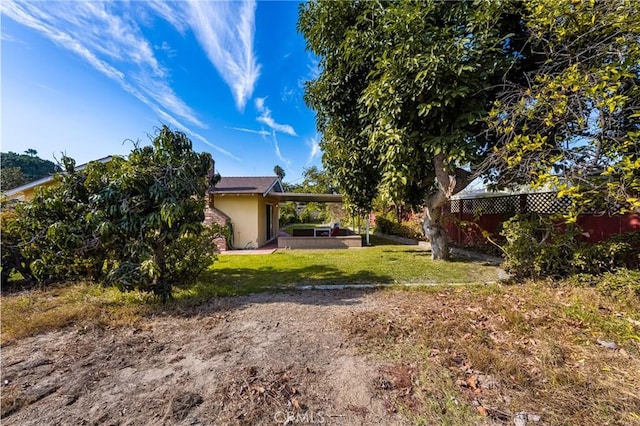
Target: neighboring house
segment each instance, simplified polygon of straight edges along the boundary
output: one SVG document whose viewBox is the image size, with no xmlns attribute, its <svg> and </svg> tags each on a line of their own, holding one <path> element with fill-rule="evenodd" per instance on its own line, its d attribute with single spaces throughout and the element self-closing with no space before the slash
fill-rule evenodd
<svg viewBox="0 0 640 426">
<path fill-rule="evenodd" d="M 48 187 L 54 184 L 53 175 L 52 176 L 48 176 L 4 192 L 3 194 L 8 200 L 23 201 L 31 200 L 35 194 L 35 189 L 39 187 Z M 105 163 L 110 162 L 113 156 L 108 156 L 94 161 Z M 90 163 L 86 163 L 75 167 L 75 170 L 79 171 L 85 168 Z"/>
</svg>

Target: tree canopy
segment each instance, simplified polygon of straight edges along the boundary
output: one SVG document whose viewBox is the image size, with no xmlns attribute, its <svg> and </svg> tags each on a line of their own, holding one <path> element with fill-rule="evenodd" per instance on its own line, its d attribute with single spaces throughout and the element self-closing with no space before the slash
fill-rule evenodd
<svg viewBox="0 0 640 426">
<path fill-rule="evenodd" d="M 500 2 L 383 1 L 313 1 L 301 4 L 298 28 L 306 39 L 308 49 L 320 57 L 321 72 L 318 78 L 306 84 L 305 101 L 317 114 L 317 127 L 322 133 L 323 162 L 327 170 L 338 182 L 348 201 L 360 209 L 369 209 L 378 191 L 385 191 L 394 200 L 425 206 L 425 232 L 431 240 L 435 259 L 448 257 L 447 241 L 440 223 L 440 209 L 449 197 L 468 185 L 473 168 L 484 160 L 493 147 L 494 141 L 488 137 L 485 118 L 497 95 L 499 84 L 506 75 L 522 73 L 515 50 L 522 49 L 522 31 L 517 6 L 506 6 Z"/>
<path fill-rule="evenodd" d="M 107 163 L 91 162 L 82 170 L 76 170 L 74 160 L 63 156 L 64 172 L 55 176 L 56 186 L 39 190 L 32 201 L 18 206 L 7 220 L 3 211 L 2 267 L 3 277 L 13 268 L 42 282 L 75 279 L 94 279 L 110 283 L 127 290 L 136 288 L 152 292 L 164 300 L 171 296 L 172 286 L 194 277 L 212 262 L 212 239 L 202 234 L 205 197 L 210 186 L 212 162 L 210 154 L 194 152 L 190 140 L 182 133 L 163 127 L 157 133 L 150 146 L 135 146 L 127 158 L 115 157 Z"/>
<path fill-rule="evenodd" d="M 336 178 L 349 203 L 366 210 L 378 192 L 388 195 L 392 201 L 425 207 L 424 230 L 432 243 L 434 258 L 446 258 L 448 249 L 440 221 L 440 206 L 477 176 L 483 176 L 488 183 L 498 186 L 523 183 L 551 187 L 573 199 L 572 215 L 588 209 L 601 211 L 608 207 L 640 210 L 640 84 L 640 5 L 632 0 L 575 1 L 537 0 L 518 2 L 367 1 L 315 1 L 301 4 L 298 28 L 307 40 L 307 48 L 320 58 L 321 75 L 306 84 L 305 100 L 317 115 L 317 127 L 322 133 L 323 162 L 329 173 Z"/>
<path fill-rule="evenodd" d="M 539 0 L 524 2 L 528 35 L 527 43 L 544 58 L 539 67 L 526 73 L 524 80 L 507 82 L 491 114 L 494 127 L 500 142 L 490 166 L 493 181 L 500 185 L 516 182 L 556 188 L 563 194 L 572 197 L 572 215 L 590 210 L 640 210 L 640 3 L 634 0 L 572 1 Z"/>
<path fill-rule="evenodd" d="M 284 178 L 286 174 L 284 169 L 281 166 L 277 165 L 275 165 L 273 170 L 276 175 L 282 181 Z"/>
<path fill-rule="evenodd" d="M 0 177 L 0 187 L 3 191 L 8 190 L 53 174 L 61 170 L 59 167 L 51 161 L 42 159 L 37 156 L 37 151 L 33 149 L 27 149 L 24 154 L 19 154 L 12 152 L 0 153 L 0 162 L 1 166 Z"/>
</svg>

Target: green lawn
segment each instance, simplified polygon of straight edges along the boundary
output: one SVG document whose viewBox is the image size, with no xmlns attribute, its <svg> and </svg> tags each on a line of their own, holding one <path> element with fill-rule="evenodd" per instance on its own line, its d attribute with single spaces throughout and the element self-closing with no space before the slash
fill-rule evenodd
<svg viewBox="0 0 640 426">
<path fill-rule="evenodd" d="M 197 284 L 186 287 L 177 292 L 177 297 L 197 298 L 221 295 L 235 295 L 267 290 L 287 289 L 300 285 L 322 285 L 362 283 L 389 284 L 415 283 L 434 284 L 482 283 L 497 280 L 496 267 L 480 263 L 455 259 L 451 262 L 432 261 L 429 252 L 421 251 L 415 246 L 395 245 L 391 242 L 378 238 L 371 238 L 374 246 L 357 249 L 311 250 L 281 250 L 269 255 L 236 255 L 230 254 L 219 256 L 213 267 L 203 275 Z"/>
</svg>

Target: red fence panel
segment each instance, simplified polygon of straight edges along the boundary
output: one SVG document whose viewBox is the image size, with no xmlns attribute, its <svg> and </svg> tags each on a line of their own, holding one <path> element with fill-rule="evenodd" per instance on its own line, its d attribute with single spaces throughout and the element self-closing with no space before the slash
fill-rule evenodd
<svg viewBox="0 0 640 426">
<path fill-rule="evenodd" d="M 487 243 L 482 234 L 483 230 L 495 236 L 500 230 L 502 223 L 518 213 L 534 213 L 542 215 L 567 212 L 571 201 L 565 197 L 558 198 L 556 193 L 536 193 L 494 197 L 452 200 L 444 209 L 446 214 L 445 229 L 451 241 L 461 245 L 474 245 Z M 577 224 L 584 230 L 586 242 L 595 243 L 606 239 L 611 235 L 630 232 L 640 232 L 640 215 L 636 213 L 630 214 L 588 214 L 578 216 Z"/>
</svg>

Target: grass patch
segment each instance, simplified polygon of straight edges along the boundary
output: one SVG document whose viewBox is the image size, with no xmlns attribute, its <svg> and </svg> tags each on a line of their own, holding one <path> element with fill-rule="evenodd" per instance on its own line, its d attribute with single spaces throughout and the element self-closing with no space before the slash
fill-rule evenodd
<svg viewBox="0 0 640 426">
<path fill-rule="evenodd" d="M 136 324 L 146 316 L 194 307 L 215 297 L 247 294 L 263 291 L 286 290 L 300 284 L 401 283 L 415 282 L 434 283 L 476 282 L 496 279 L 496 268 L 482 264 L 465 262 L 432 262 L 428 253 L 407 246 L 379 245 L 371 248 L 346 250 L 302 250 L 280 251 L 270 255 L 229 255 L 219 256 L 213 267 L 204 273 L 197 282 L 178 286 L 174 290 L 174 301 L 162 306 L 151 296 L 136 291 L 123 293 L 114 288 L 88 283 L 62 285 L 1 295 L 0 302 L 2 313 L 2 341 L 6 342 L 24 337 L 68 327 L 75 327 L 81 332 L 87 327 L 111 327 Z M 377 240 L 377 245 L 387 241 Z"/>
<path fill-rule="evenodd" d="M 567 284 L 529 283 L 525 285 L 505 287 L 501 285 L 427 288 L 393 293 L 395 310 L 353 314 L 344 325 L 363 350 L 396 365 L 412 365 L 415 371 L 411 387 L 402 391 L 390 390 L 396 405 L 412 415 L 415 424 L 481 424 L 487 416 L 493 421 L 512 423 L 517 413 L 526 412 L 541 416 L 544 424 L 640 424 L 640 298 L 620 300 L 593 288 L 580 288 Z M 602 345 L 614 341 L 615 350 Z M 388 379 L 392 384 L 395 377 L 392 373 Z"/>
<path fill-rule="evenodd" d="M 429 252 L 419 250 L 414 246 L 391 245 L 380 245 L 361 249 L 309 250 L 291 250 L 277 251 L 270 255 L 253 256 L 241 255 L 221 255 L 213 268 L 206 272 L 196 289 L 208 295 L 234 295 L 273 289 L 289 289 L 297 285 L 320 285 L 366 283 L 390 284 L 417 283 L 435 284 L 442 283 L 478 283 L 497 280 L 497 268 L 483 264 L 463 261 L 444 262 L 431 260 Z M 209 292 L 206 286 L 211 286 Z"/>
<path fill-rule="evenodd" d="M 2 343 L 6 343 L 23 337 L 30 336 L 71 326 L 76 328 L 80 334 L 90 327 L 112 327 L 135 324 L 158 305 L 151 296 L 136 291 L 124 293 L 113 287 L 105 287 L 92 283 L 74 283 L 26 291 L 10 295 L 4 295 L 0 298 Z"/>
</svg>

